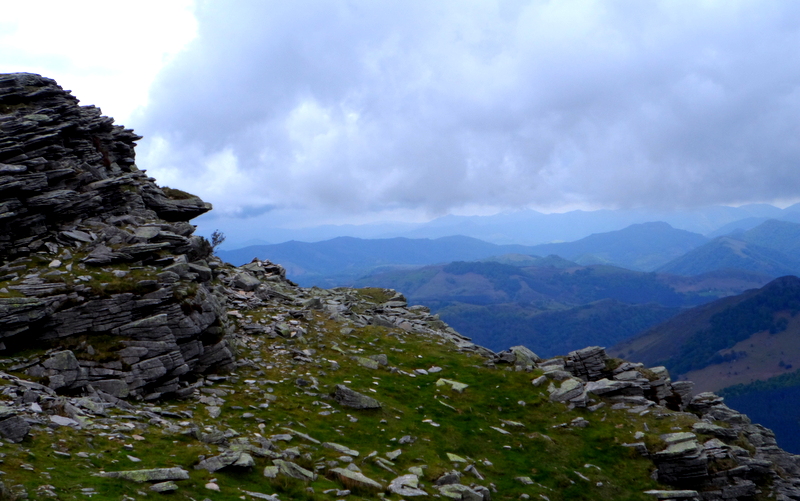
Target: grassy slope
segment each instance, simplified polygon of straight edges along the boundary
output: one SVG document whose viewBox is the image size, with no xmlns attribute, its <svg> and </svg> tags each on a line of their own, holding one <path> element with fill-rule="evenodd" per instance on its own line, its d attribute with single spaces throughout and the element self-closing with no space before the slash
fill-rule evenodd
<svg viewBox="0 0 800 501">
<path fill-rule="evenodd" d="M 563 404 L 550 403 L 543 388 L 532 387 L 529 381 L 540 374 L 484 368 L 483 359 L 462 353 L 434 338 L 377 327 L 365 327 L 344 335 L 339 330 L 342 326 L 320 316 L 302 324 L 308 331 L 305 342 L 244 336 L 238 342 L 239 355 L 266 362 L 240 367 L 228 380 L 213 387 L 225 391 L 221 417 L 212 419 L 197 400 L 164 402 L 158 410 L 181 414 L 158 425 L 134 411 L 113 411 L 133 417 L 104 422 L 101 418 L 93 419 L 95 430 L 37 428 L 23 444 L 3 446 L 5 485 L 23 484 L 32 492 L 45 481 L 54 486 L 61 499 L 82 499 L 81 488 L 93 488 L 103 500 L 127 495 L 138 499 L 141 485 L 91 476 L 91 472 L 177 466 L 190 470 L 191 480 L 180 482 L 179 499 L 240 500 L 241 489 L 266 493 L 279 492 L 282 499 L 331 499 L 321 491 L 343 487 L 323 476 L 310 484 L 314 492 L 307 491 L 301 482 L 264 479 L 260 470 L 271 462 L 257 458 L 257 468 L 249 472 L 210 472 L 192 469 L 200 454 L 215 455 L 217 448 L 191 437 L 190 428 L 232 430 L 241 437 L 270 436 L 290 427 L 322 441 L 334 441 L 361 452 L 356 461 L 366 475 L 385 484 L 396 475 L 380 468 L 367 454 L 403 450 L 393 467 L 400 475 L 412 466 L 426 466 L 424 483 L 429 487 L 432 479 L 455 466 L 448 461 L 447 452 L 465 457 L 494 482 L 499 492 L 494 499 L 517 499 L 523 492 L 535 497 L 542 493 L 552 500 L 607 499 L 649 499 L 641 491 L 659 486 L 648 477 L 653 465 L 619 444 L 633 441 L 634 432 L 649 430 L 646 440 L 656 441 L 659 433 L 689 429 L 694 419 L 684 414 L 632 415 L 624 410 L 568 411 Z M 339 383 L 379 398 L 384 407 L 377 411 L 350 411 L 321 396 Z M 444 369 L 436 375 L 412 377 L 384 369 L 371 370 L 350 359 L 351 355 L 388 354 L 390 365 L 406 371 L 437 365 Z M 298 464 L 308 467 L 335 459 L 340 453 L 297 439 L 280 447 L 298 446 Z M 287 348 L 317 349 L 316 358 L 337 361 L 341 368 L 294 361 Z M 463 395 L 434 386 L 440 376 L 469 384 Z M 298 377 L 318 378 L 320 393 L 306 393 L 294 383 Z M 586 429 L 558 426 L 582 415 L 591 423 Z M 245 313 L 255 322 L 280 311 L 259 310 Z M 407 434 L 418 438 L 413 444 L 399 446 L 396 440 Z M 211 492 L 202 486 L 215 478 L 222 492 Z M 537 483 L 526 487 L 513 478 L 527 475 Z M 270 395 L 278 398 L 265 409 L 260 407 Z M 55 450 L 73 455 L 71 460 L 55 454 Z M 520 422 L 522 427 L 506 425 L 502 420 Z M 490 426 L 508 430 L 506 436 Z M 581 479 L 575 472 L 590 478 L 590 482 Z"/>
</svg>

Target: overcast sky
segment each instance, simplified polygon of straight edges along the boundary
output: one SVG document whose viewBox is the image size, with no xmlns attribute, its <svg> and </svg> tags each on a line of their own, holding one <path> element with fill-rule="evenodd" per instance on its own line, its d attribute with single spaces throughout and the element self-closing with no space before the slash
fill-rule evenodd
<svg viewBox="0 0 800 501">
<path fill-rule="evenodd" d="M 95 104 L 145 137 L 138 149 L 137 163 L 164 184 L 196 193 L 214 204 L 217 215 L 263 223 L 304 225 L 396 219 L 421 220 L 449 213 L 485 214 L 522 208 L 557 211 L 573 208 L 675 207 L 762 202 L 785 204 L 800 200 L 800 2 L 786 1 L 440 1 L 160 1 L 152 2 L 37 2 L 37 8 L 8 4 L 0 21 L 0 71 L 33 71 L 56 78 L 86 104 Z"/>
</svg>

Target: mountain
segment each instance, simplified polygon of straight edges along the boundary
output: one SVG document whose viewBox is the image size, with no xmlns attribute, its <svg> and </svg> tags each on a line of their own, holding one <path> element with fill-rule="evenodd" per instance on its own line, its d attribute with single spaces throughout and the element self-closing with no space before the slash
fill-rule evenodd
<svg viewBox="0 0 800 501">
<path fill-rule="evenodd" d="M 633 304 L 642 304 L 654 302 L 668 306 L 682 306 L 698 304 L 707 300 L 695 294 L 678 294 L 655 274 L 633 271 L 606 265 L 578 266 L 571 268 L 539 267 L 520 267 L 494 262 L 455 262 L 445 265 L 431 266 L 413 270 L 400 270 L 368 276 L 357 281 L 358 286 L 371 283 L 400 290 L 415 301 L 457 301 L 485 304 L 504 302 L 526 303 L 548 301 L 577 305 L 608 298 Z"/>
<path fill-rule="evenodd" d="M 527 267 L 531 266 L 541 268 L 557 268 L 564 269 L 581 267 L 577 262 L 570 261 L 555 255 L 551 255 L 543 257 L 519 254 L 504 254 L 499 256 L 494 256 L 481 260 L 487 262 L 493 262 L 510 265 L 517 267 Z"/>
<path fill-rule="evenodd" d="M 679 312 L 679 308 L 661 306 L 657 304 L 629 304 L 611 299 L 603 299 L 578 306 L 551 310 L 544 310 L 514 303 L 483 305 L 456 302 L 440 303 L 433 302 L 427 303 L 442 319 L 475 342 L 496 351 L 500 351 L 519 344 L 529 346 L 544 356 L 552 356 L 596 343 L 612 345 L 624 340 L 672 317 Z"/>
<path fill-rule="evenodd" d="M 0 436 L 3 440 L 0 499 L 138 499 L 171 495 L 177 499 L 252 500 L 401 499 L 423 497 L 476 501 L 540 498 L 554 501 L 608 499 L 716 499 L 797 499 L 800 495 L 800 468 L 791 454 L 777 446 L 771 431 L 752 424 L 713 394 L 691 395 L 691 383 L 671 380 L 668 371 L 609 357 L 604 348 L 592 346 L 544 359 L 522 345 L 497 353 L 475 344 L 421 306 L 410 305 L 402 294 L 383 288 L 303 288 L 287 280 L 282 266 L 258 259 L 238 268 L 223 262 L 189 222 L 211 206 L 176 188 L 159 187 L 135 165 L 134 144 L 138 137 L 92 107 L 79 107 L 76 99 L 50 79 L 25 73 L 0 76 L 0 352 Z"/>
<path fill-rule="evenodd" d="M 295 241 L 316 242 L 343 236 L 367 239 L 383 239 L 401 237 L 416 239 L 428 238 L 433 239 L 454 235 L 463 235 L 500 245 L 511 244 L 536 245 L 555 242 L 569 242 L 581 239 L 595 233 L 618 231 L 631 225 L 661 220 L 676 228 L 705 235 L 711 234 L 721 227 L 748 218 L 785 219 L 797 221 L 798 211 L 794 208 L 781 209 L 767 204 L 749 204 L 738 207 L 713 206 L 682 210 L 660 211 L 645 208 L 589 211 L 578 210 L 561 213 L 544 213 L 528 209 L 485 216 L 462 216 L 448 215 L 423 223 L 388 222 L 359 225 L 329 225 L 301 228 L 280 228 L 269 225 L 257 226 L 257 234 L 254 238 L 254 219 L 228 218 L 212 215 L 198 220 L 200 228 L 208 234 L 216 228 L 222 228 L 228 236 L 226 249 L 245 246 L 255 238 L 276 242 Z"/>
<path fill-rule="evenodd" d="M 763 246 L 747 242 L 737 237 L 718 237 L 710 242 L 658 268 L 657 272 L 681 275 L 694 275 L 729 269 L 745 270 L 759 273 L 774 277 L 790 274 L 800 273 L 800 259 Z"/>
<path fill-rule="evenodd" d="M 727 236 L 718 237 L 710 242 L 687 253 L 660 267 L 657 271 L 682 275 L 692 275 L 724 269 L 736 269 L 753 271 L 774 277 L 800 273 L 800 258 L 796 257 L 800 248 L 800 224 L 786 221 L 768 220 L 746 231 L 735 232 Z"/>
<path fill-rule="evenodd" d="M 797 255 L 800 251 L 800 224 L 794 222 L 782 221 L 772 219 L 765 222 L 736 236 L 739 240 L 771 249 L 780 252 L 789 256 Z"/>
<path fill-rule="evenodd" d="M 722 226 L 714 231 L 706 234 L 707 237 L 712 238 L 729 235 L 736 233 L 740 233 L 751 229 L 767 221 L 773 220 L 784 221 L 795 223 L 800 223 L 800 208 L 797 204 L 783 210 L 780 214 L 775 215 L 771 217 L 750 217 L 735 221 Z"/>
<path fill-rule="evenodd" d="M 717 389 L 739 383 L 745 378 L 765 379 L 787 371 L 773 356 L 762 356 L 764 350 L 774 350 L 794 343 L 800 330 L 800 318 L 795 319 L 795 314 L 800 311 L 800 277 L 786 276 L 774 280 L 759 289 L 751 290 L 737 296 L 728 297 L 688 310 L 634 338 L 614 346 L 610 352 L 650 364 L 663 364 L 676 374 L 693 374 L 701 387 L 705 387 L 707 378 L 714 386 L 707 389 Z M 697 372 L 708 367 L 715 369 L 739 360 L 735 375 L 711 371 L 703 374 L 707 376 L 699 378 Z M 794 347 L 786 356 L 800 358 L 800 354 Z"/>
<path fill-rule="evenodd" d="M 463 236 L 442 237 L 433 240 L 422 238 L 363 239 L 344 237 L 313 243 L 291 241 L 280 244 L 252 246 L 240 249 L 217 252 L 219 256 L 234 264 L 244 264 L 256 257 L 283 263 L 290 278 L 303 285 L 323 285 L 327 286 L 350 285 L 355 279 L 379 269 L 386 270 L 394 268 L 405 269 L 416 266 L 464 260 L 492 259 L 518 265 L 526 261 L 530 265 L 544 266 L 543 262 L 535 263 L 540 255 L 556 256 L 586 264 L 614 264 L 632 269 L 650 270 L 706 242 L 706 238 L 701 235 L 673 228 L 665 223 L 647 223 L 634 225 L 619 231 L 592 235 L 576 242 L 535 246 L 509 245 L 498 245 Z"/>
<path fill-rule="evenodd" d="M 702 235 L 674 228 L 665 222 L 635 224 L 618 231 L 594 234 L 574 242 L 556 243 L 533 246 L 513 245 L 498 245 L 464 236 L 443 237 L 434 240 L 401 238 L 381 239 L 363 239 L 344 237 L 313 243 L 291 241 L 280 244 L 252 246 L 241 249 L 217 252 L 223 259 L 236 264 L 243 264 L 257 257 L 283 263 L 290 278 L 303 285 L 334 286 L 351 285 L 360 277 L 379 270 L 387 271 L 462 260 L 493 260 L 514 265 L 546 266 L 539 256 L 557 256 L 565 261 L 559 266 L 605 264 L 636 270 L 681 275 L 698 275 L 726 269 L 759 273 L 773 278 L 800 272 L 800 241 L 800 224 L 784 221 L 768 220 L 753 228 L 709 241 Z"/>
<path fill-rule="evenodd" d="M 534 246 L 531 253 L 542 255 L 554 254 L 584 264 L 597 264 L 602 263 L 615 265 L 634 270 L 651 271 L 684 254 L 706 243 L 709 239 L 699 234 L 676 229 L 664 222 L 648 222 L 650 223 L 635 224 L 618 231 L 590 235 L 574 242 L 545 244 Z M 589 258 L 595 262 L 589 263 Z"/>
<path fill-rule="evenodd" d="M 683 277 L 633 271 L 605 265 L 581 266 L 552 256 L 532 261 L 535 266 L 517 266 L 494 261 L 478 262 L 460 262 L 408 270 L 396 270 L 373 274 L 357 281 L 355 285 L 364 286 L 370 284 L 399 290 L 414 302 L 425 305 L 455 327 L 481 344 L 496 350 L 504 349 L 515 344 L 524 344 L 544 354 L 557 354 L 588 343 L 613 345 L 667 319 L 685 307 L 693 306 L 764 284 L 769 280 L 764 276 L 746 272 L 718 273 L 694 277 Z"/>
<path fill-rule="evenodd" d="M 328 282 L 335 286 L 352 281 L 379 267 L 399 267 L 416 266 L 460 260 L 476 260 L 500 254 L 517 253 L 525 255 L 531 248 L 520 245 L 497 245 L 464 236 L 451 236 L 433 240 L 400 238 L 367 240 L 348 237 L 340 237 L 321 242 L 311 243 L 291 241 L 280 244 L 250 247 L 229 251 L 219 251 L 218 255 L 226 261 L 236 264 L 244 264 L 256 257 L 283 263 L 289 277 L 304 285 L 322 285 Z"/>
</svg>

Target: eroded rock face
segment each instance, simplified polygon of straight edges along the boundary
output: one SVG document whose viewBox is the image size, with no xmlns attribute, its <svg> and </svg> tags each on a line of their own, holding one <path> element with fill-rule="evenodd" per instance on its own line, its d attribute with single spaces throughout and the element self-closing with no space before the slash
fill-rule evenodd
<svg viewBox="0 0 800 501">
<path fill-rule="evenodd" d="M 211 205 L 190 194 L 159 186 L 135 165 L 134 145 L 140 137 L 116 124 L 93 106 L 79 107 L 77 99 L 50 79 L 32 74 L 0 74 L 0 351 L 5 357 L 27 347 L 52 348 L 44 359 L 23 369 L 30 375 L 44 378 L 50 388 L 59 392 L 84 392 L 89 385 L 117 397 L 180 394 L 194 374 L 230 367 L 234 360 L 224 340 L 227 329 L 225 297 L 214 289 L 214 271 L 221 264 L 204 238 L 195 235 L 189 220 L 211 209 Z"/>
</svg>

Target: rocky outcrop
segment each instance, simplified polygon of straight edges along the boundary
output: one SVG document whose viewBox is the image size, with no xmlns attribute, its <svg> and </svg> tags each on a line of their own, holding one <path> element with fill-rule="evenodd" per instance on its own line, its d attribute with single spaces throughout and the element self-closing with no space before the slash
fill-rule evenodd
<svg viewBox="0 0 800 501">
<path fill-rule="evenodd" d="M 61 393 L 85 392 L 89 386 L 117 397 L 135 396 L 154 398 L 166 394 L 175 395 L 190 394 L 189 384 L 196 374 L 232 367 L 233 358 L 223 338 L 228 331 L 224 297 L 212 284 L 215 269 L 221 265 L 204 238 L 193 235 L 195 227 L 187 222 L 212 208 L 197 197 L 158 185 L 135 165 L 134 145 L 140 137 L 103 116 L 98 108 L 78 106 L 78 100 L 51 80 L 34 74 L 0 74 L 0 349 L 6 356 L 31 347 L 53 347 L 40 358 L 17 370 L 43 379 L 51 389 Z"/>
<path fill-rule="evenodd" d="M 795 479 L 800 475 L 800 458 L 779 448 L 771 431 L 759 425 L 753 425 L 748 418 L 724 405 L 722 398 L 712 393 L 703 393 L 691 398 L 691 381 L 672 382 L 665 367 L 646 368 L 641 364 L 610 359 L 601 347 L 590 347 L 569 353 L 566 357 L 539 361 L 539 367 L 545 370 L 544 379 L 549 381 L 550 400 L 595 411 L 608 403 L 612 403 L 612 409 L 624 409 L 633 414 L 643 415 L 651 413 L 694 420 L 693 431 L 663 434 L 658 439 L 663 445 L 655 450 L 649 450 L 644 442 L 624 444 L 652 460 L 656 468 L 654 474 L 659 482 L 680 489 L 673 491 L 650 491 L 658 499 L 701 499 L 705 500 L 752 499 L 761 491 L 759 486 L 771 484 L 777 500 L 800 499 L 800 487 Z M 542 380 L 534 380 L 534 385 L 543 385 Z"/>
</svg>

